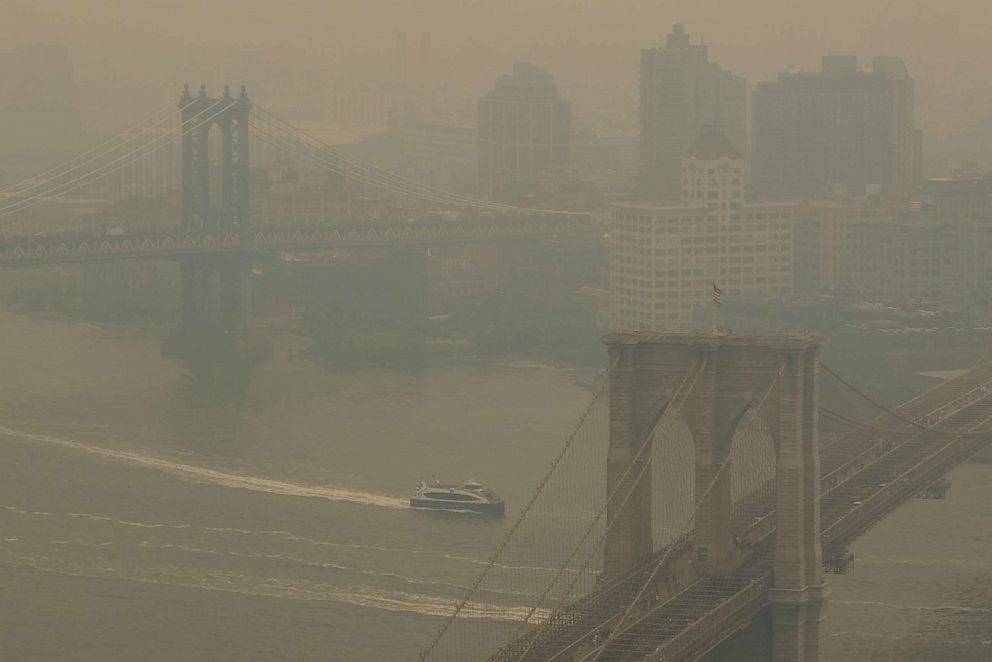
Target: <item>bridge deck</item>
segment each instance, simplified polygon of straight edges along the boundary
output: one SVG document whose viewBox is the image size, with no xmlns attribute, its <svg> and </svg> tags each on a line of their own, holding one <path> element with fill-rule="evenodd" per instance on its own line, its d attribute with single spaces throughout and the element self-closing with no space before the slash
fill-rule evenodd
<svg viewBox="0 0 992 662">
<path fill-rule="evenodd" d="M 176 228 L 112 235 L 104 233 L 64 233 L 26 237 L 0 236 L 0 268 L 151 258 L 168 258 L 186 255 L 238 252 L 253 253 L 287 250 L 321 250 L 370 246 L 431 246 L 443 244 L 484 243 L 555 238 L 590 226 L 583 218 L 534 217 L 482 218 L 470 221 L 435 221 L 420 223 L 369 223 L 354 225 L 329 225 L 289 227 L 254 227 L 241 231 L 189 231 Z"/>
<path fill-rule="evenodd" d="M 987 364 L 935 388 L 872 421 L 875 431 L 850 433 L 821 451 L 821 472 L 824 478 L 821 519 L 825 555 L 842 549 L 873 524 L 925 488 L 992 439 L 992 387 L 992 365 Z M 746 625 L 767 605 L 773 567 L 775 483 L 770 480 L 735 511 L 733 531 L 750 533 L 755 547 L 741 555 L 738 569 L 723 575 L 701 577 L 673 594 L 665 595 L 667 586 L 649 587 L 647 603 L 632 610 L 631 618 L 598 657 L 603 662 L 642 660 L 690 660 L 698 657 Z M 504 650 L 497 660 L 581 660 L 597 648 L 638 594 L 644 580 L 661 558 L 663 549 L 645 564 L 645 570 L 595 592 L 551 617 L 555 627 L 533 631 Z M 926 418 L 940 421 L 929 430 L 924 426 Z"/>
</svg>

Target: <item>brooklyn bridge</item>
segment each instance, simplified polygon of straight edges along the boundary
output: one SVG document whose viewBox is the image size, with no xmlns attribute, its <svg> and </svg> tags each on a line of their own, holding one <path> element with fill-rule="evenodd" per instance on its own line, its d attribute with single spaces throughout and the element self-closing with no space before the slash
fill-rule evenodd
<svg viewBox="0 0 992 662">
<path fill-rule="evenodd" d="M 706 335 L 632 333 L 607 335 L 608 376 L 478 577 L 419 659 L 570 662 L 768 658 L 780 662 L 816 662 L 830 593 L 827 575 L 846 572 L 854 560 L 848 548 L 859 536 L 910 498 L 942 498 L 949 486 L 943 477 L 992 439 L 992 364 L 983 359 L 971 370 L 897 407 L 888 408 L 821 359 L 821 340 L 812 334 L 752 337 L 715 331 Z M 132 259 L 178 259 L 182 273 L 181 328 L 236 336 L 245 325 L 246 278 L 254 261 L 280 252 L 545 240 L 588 229 L 589 215 L 509 206 L 450 194 L 353 160 L 250 102 L 246 90 L 212 97 L 202 88 L 197 95 L 186 89 L 178 103 L 73 160 L 0 192 L 0 267 L 8 268 Z M 368 203 L 285 213 L 258 203 L 255 188 L 259 170 L 285 170 L 335 187 L 347 181 L 349 194 Z M 864 422 L 822 406 L 818 389 L 826 378 L 878 409 L 877 417 Z M 820 416 L 843 422 L 852 430 L 842 437 L 820 440 Z M 533 578 L 536 565 L 556 570 L 544 581 Z"/>
</svg>

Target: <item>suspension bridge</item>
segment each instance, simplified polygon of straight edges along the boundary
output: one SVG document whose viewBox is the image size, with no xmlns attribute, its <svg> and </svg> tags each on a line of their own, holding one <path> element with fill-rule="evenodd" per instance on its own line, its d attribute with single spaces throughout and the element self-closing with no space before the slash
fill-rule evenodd
<svg viewBox="0 0 992 662">
<path fill-rule="evenodd" d="M 607 383 L 596 395 L 486 567 L 420 656 L 421 661 L 577 662 L 694 659 L 720 655 L 722 645 L 766 619 L 769 624 L 762 636 L 774 661 L 817 661 L 820 627 L 829 593 L 823 573 L 842 572 L 851 561 L 847 545 L 910 497 L 940 498 L 947 489 L 942 477 L 992 438 L 992 364 L 987 362 L 895 409 L 879 405 L 880 415 L 866 424 L 819 405 L 818 378 L 834 378 L 863 399 L 869 396 L 819 360 L 819 340 L 806 336 L 765 338 L 635 334 L 607 337 L 610 359 Z M 322 250 L 368 246 L 413 246 L 552 238 L 586 225 L 588 215 L 513 207 L 439 191 L 350 158 L 250 102 L 246 92 L 210 97 L 202 87 L 197 96 L 185 89 L 177 113 L 172 106 L 66 163 L 0 191 L 0 268 L 152 258 L 177 259 L 183 267 L 183 327 L 211 325 L 227 334 L 243 325 L 245 271 L 256 256 L 288 250 Z M 844 437 L 819 445 L 820 416 L 852 428 Z"/>
<path fill-rule="evenodd" d="M 247 323 L 248 275 L 259 258 L 289 251 L 329 252 L 374 247 L 395 248 L 553 239 L 589 226 L 589 214 L 524 208 L 457 195 L 429 187 L 348 156 L 251 102 L 244 87 L 237 96 L 225 87 L 221 97 L 211 97 L 204 86 L 195 96 L 186 86 L 180 98 L 178 112 L 170 106 L 69 161 L 0 191 L 0 269 L 135 259 L 175 259 L 181 263 L 182 295 L 180 327 L 163 349 L 168 355 L 183 356 L 210 337 L 212 349 L 232 346 Z"/>
<path fill-rule="evenodd" d="M 607 336 L 610 360 L 607 383 L 595 397 L 485 569 L 420 656 L 420 660 L 602 662 L 772 659 L 778 662 L 815 662 L 819 659 L 820 629 L 829 595 L 825 574 L 846 572 L 853 559 L 847 547 L 874 524 L 911 498 L 944 498 L 949 487 L 943 475 L 992 440 L 992 363 L 986 362 L 894 409 L 884 406 L 819 358 L 819 339 L 806 335 L 767 337 L 635 333 Z M 866 423 L 819 405 L 819 379 L 836 379 L 846 392 L 879 408 L 879 416 Z M 820 445 L 820 417 L 850 430 Z"/>
<path fill-rule="evenodd" d="M 186 87 L 179 103 L 179 114 L 171 106 L 67 162 L 0 191 L 0 268 L 226 252 L 246 253 L 377 245 L 391 246 L 523 240 L 554 237 L 584 224 L 589 214 L 524 208 L 456 195 L 418 183 L 346 155 L 251 102 L 244 87 L 237 97 L 226 88 L 219 99 L 208 96 L 205 87 L 195 96 Z"/>
</svg>

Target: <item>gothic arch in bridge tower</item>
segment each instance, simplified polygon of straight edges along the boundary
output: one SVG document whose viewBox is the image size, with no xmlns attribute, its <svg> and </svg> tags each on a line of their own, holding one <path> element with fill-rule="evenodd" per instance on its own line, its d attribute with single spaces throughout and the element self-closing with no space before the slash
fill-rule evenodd
<svg viewBox="0 0 992 662">
<path fill-rule="evenodd" d="M 243 86 L 239 97 L 233 97 L 226 86 L 220 98 L 208 97 L 205 86 L 201 86 L 199 94 L 194 96 L 186 85 L 179 102 L 182 124 L 182 199 L 183 225 L 185 229 L 198 231 L 220 229 L 240 231 L 247 228 L 250 223 L 249 115 L 252 105 Z M 216 126 L 220 133 L 220 188 L 219 195 L 211 195 L 211 175 L 210 132 Z"/>
<path fill-rule="evenodd" d="M 694 447 L 691 431 L 684 417 L 680 414 L 670 421 L 663 432 L 655 436 L 651 472 L 651 530 L 654 551 L 659 550 L 674 542 L 680 534 L 682 528 L 691 516 L 695 502 Z"/>
<path fill-rule="evenodd" d="M 774 581 L 771 591 L 774 659 L 793 662 L 817 660 L 819 633 L 826 593 L 822 572 L 819 521 L 820 494 L 816 375 L 820 342 L 815 338 L 790 336 L 751 338 L 726 335 L 613 334 L 605 339 L 610 353 L 610 436 L 607 463 L 608 531 L 604 553 L 604 573 L 615 578 L 640 569 L 655 550 L 652 532 L 657 485 L 653 485 L 654 467 L 640 468 L 653 460 L 655 436 L 666 416 L 681 415 L 691 436 L 695 515 L 690 533 L 696 573 L 701 576 L 729 574 L 741 560 L 741 536 L 769 534 L 767 518 L 751 522 L 744 518 L 755 501 L 762 501 L 760 512 L 775 512 Z"/>
</svg>

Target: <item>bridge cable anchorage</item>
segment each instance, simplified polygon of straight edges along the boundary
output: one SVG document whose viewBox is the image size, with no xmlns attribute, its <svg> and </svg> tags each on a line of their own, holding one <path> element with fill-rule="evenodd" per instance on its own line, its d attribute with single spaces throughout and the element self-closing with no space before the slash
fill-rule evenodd
<svg viewBox="0 0 992 662">
<path fill-rule="evenodd" d="M 896 419 L 921 430 L 954 436 L 973 434 L 956 430 L 947 430 L 939 428 L 934 425 L 921 424 L 918 419 L 908 418 L 904 416 L 895 409 L 885 405 L 859 388 L 839 374 L 824 362 L 820 361 L 819 366 L 850 390 L 868 402 Z M 978 399 L 983 399 L 992 394 L 992 386 L 988 386 Z M 931 411 L 927 415 L 937 413 L 936 411 Z M 919 396 L 910 401 L 919 400 Z M 939 385 L 930 390 L 938 389 Z"/>
<path fill-rule="evenodd" d="M 683 536 L 691 535 L 693 524 L 698 513 L 726 469 L 730 466 L 734 451 L 738 448 L 738 440 L 748 433 L 752 424 L 759 418 L 769 396 L 777 385 L 787 366 L 783 363 L 772 382 L 761 398 L 757 406 L 752 409 L 752 414 L 739 434 L 735 432 L 731 440 L 731 446 L 726 457 L 706 487 L 701 497 L 696 499 L 696 504 L 691 515 L 681 530 Z M 622 629 L 635 608 L 641 601 L 645 591 L 654 581 L 658 572 L 664 566 L 676 546 L 668 547 L 657 562 L 635 597 L 629 604 L 623 613 L 616 627 L 608 631 L 603 642 L 578 661 L 581 662 L 597 662 L 610 644 L 627 630 Z"/>
<path fill-rule="evenodd" d="M 475 593 L 497 562 L 501 554 L 530 511 L 583 428 L 585 422 L 601 397 L 608 392 L 609 375 L 617 363 L 616 359 L 607 369 L 607 377 L 599 387 L 593 397 L 591 402 L 581 414 L 575 426 L 567 438 L 561 450 L 554 458 L 529 500 L 522 508 L 516 520 L 507 531 L 499 545 L 490 557 L 485 567 L 473 583 L 466 595 L 456 605 L 452 613 L 446 620 L 426 649 L 421 653 L 418 659 L 422 662 L 428 658 Z"/>
<path fill-rule="evenodd" d="M 60 164 L 0 190 L 0 199 L 24 194 L 47 183 L 46 179 L 63 176 L 90 163 L 95 160 L 99 160 L 105 154 L 170 121 L 174 121 L 175 108 L 170 104 L 132 127 L 112 137 Z M 124 141 L 117 145 L 113 144 L 119 141 Z M 58 172 L 66 168 L 65 172 Z"/>
<path fill-rule="evenodd" d="M 502 212 L 524 214 L 543 214 L 588 217 L 588 212 L 578 212 L 521 207 L 470 198 L 453 194 L 421 184 L 337 151 L 331 146 L 280 118 L 265 108 L 256 106 L 257 118 L 289 136 L 319 151 L 331 159 L 325 166 L 333 169 L 337 172 L 357 179 L 364 178 L 365 182 L 385 188 L 393 187 L 401 189 L 409 195 L 416 195 L 436 201 L 442 200 L 467 207 Z M 260 129 L 256 121 L 255 128 Z"/>
<path fill-rule="evenodd" d="M 0 218 L 22 211 L 45 199 L 56 199 L 60 196 L 74 191 L 122 169 L 148 154 L 166 146 L 176 136 L 166 133 L 159 135 L 146 143 L 123 154 L 89 172 L 56 186 L 51 190 L 39 193 L 5 206 L 0 206 Z M 228 104 L 225 100 L 220 99 L 185 122 L 179 138 L 201 127 L 224 112 Z M 215 108 L 219 105 L 225 106 L 204 120 L 197 119 Z M 111 170 L 106 169 L 125 161 Z"/>
<path fill-rule="evenodd" d="M 529 623 L 530 619 L 547 598 L 581 548 L 616 497 L 620 489 L 628 484 L 627 479 L 634 466 L 640 464 L 640 470 L 632 484 L 638 484 L 651 464 L 641 460 L 653 458 L 658 446 L 652 441 L 664 427 L 664 433 L 668 432 L 693 390 L 706 363 L 706 358 L 691 367 L 670 400 L 665 406 L 647 437 L 648 441 L 642 444 L 636 456 L 629 464 L 597 513 L 595 517 L 543 593 L 525 618 L 521 629 Z M 596 544 L 590 552 L 568 587 L 562 594 L 562 602 L 571 594 L 578 580 L 587 568 L 597 550 L 601 548 L 609 531 L 616 521 L 608 523 Z M 523 660 L 536 643 L 542 631 L 548 627 L 552 620 L 550 617 L 533 631 L 530 642 L 517 659 Z M 518 633 L 489 659 L 494 661 L 521 635 L 518 628 Z M 633 490 L 628 490 L 617 509 L 622 511 L 633 494 Z M 641 457 L 650 448 L 650 458 Z"/>
</svg>

